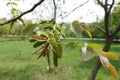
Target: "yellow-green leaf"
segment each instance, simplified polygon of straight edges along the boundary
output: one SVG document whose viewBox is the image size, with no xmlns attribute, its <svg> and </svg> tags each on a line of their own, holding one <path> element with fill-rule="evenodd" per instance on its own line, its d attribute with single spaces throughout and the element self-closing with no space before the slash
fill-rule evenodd
<svg viewBox="0 0 120 80">
<path fill-rule="evenodd" d="M 82 29 L 90 31 L 89 27 L 86 23 L 82 22 L 79 22 L 79 23 L 82 28 Z"/>
<path fill-rule="evenodd" d="M 104 67 L 105 68 L 109 67 L 110 62 L 109 61 L 107 57 L 103 55 L 98 52 L 99 57 L 101 62 Z"/>
<path fill-rule="evenodd" d="M 90 31 L 89 30 L 85 30 L 89 37 L 92 38 L 92 35 Z"/>
<path fill-rule="evenodd" d="M 99 53 L 102 54 L 107 57 L 111 58 L 115 60 L 119 60 L 119 58 L 115 53 L 109 52 L 105 52 L 101 50 L 99 50 Z"/>
<path fill-rule="evenodd" d="M 28 23 L 21 31 L 21 35 L 28 35 L 32 34 L 34 30 L 37 26 L 37 24 Z"/>
<path fill-rule="evenodd" d="M 78 21 L 76 20 L 72 22 L 72 26 L 70 27 L 71 31 L 77 34 L 82 35 L 82 29 Z"/>
<path fill-rule="evenodd" d="M 116 70 L 112 64 L 110 64 L 108 68 L 107 66 L 108 72 L 109 70 L 116 79 L 118 78 L 118 74 Z"/>
<path fill-rule="evenodd" d="M 86 43 L 81 49 L 81 55 L 82 53 L 81 60 L 83 61 L 87 61 L 93 58 L 94 56 L 94 50 L 91 48 L 86 46 L 88 45 Z"/>
<path fill-rule="evenodd" d="M 102 49 L 103 47 L 103 46 L 96 44 L 88 44 L 88 48 L 89 47 L 93 49 Z"/>
</svg>

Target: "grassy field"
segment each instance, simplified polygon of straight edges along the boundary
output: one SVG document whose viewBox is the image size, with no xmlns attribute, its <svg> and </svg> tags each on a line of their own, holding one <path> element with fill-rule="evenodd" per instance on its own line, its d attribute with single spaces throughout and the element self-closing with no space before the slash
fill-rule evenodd
<svg viewBox="0 0 120 80">
<path fill-rule="evenodd" d="M 36 55 L 32 55 L 32 53 L 35 49 L 33 48 L 31 43 L 27 41 L 0 41 L 0 80 L 87 80 L 90 74 L 92 68 L 96 61 L 97 57 L 95 57 L 89 61 L 85 62 L 81 62 L 79 48 L 64 48 L 63 57 L 60 59 L 58 69 L 57 67 L 56 72 L 48 72 L 47 67 L 46 59 L 42 57 L 42 58 L 38 60 L 36 59 Z M 95 80 L 114 80 L 113 76 L 103 68 L 101 68 L 97 76 L 97 79 Z M 111 51 L 117 53 L 120 57 L 120 45 L 117 43 L 112 46 Z M 112 64 L 116 67 L 117 70 L 119 75 L 120 75 L 120 61 L 116 61 L 110 60 Z M 82 42 L 87 42 L 87 41 L 75 40 L 65 40 L 62 42 L 66 43 L 70 41 L 74 41 L 79 42 L 82 44 L 84 43 Z M 98 41 L 88 41 L 89 43 L 98 43 Z M 100 44 L 104 44 L 104 42 L 99 42 Z"/>
</svg>

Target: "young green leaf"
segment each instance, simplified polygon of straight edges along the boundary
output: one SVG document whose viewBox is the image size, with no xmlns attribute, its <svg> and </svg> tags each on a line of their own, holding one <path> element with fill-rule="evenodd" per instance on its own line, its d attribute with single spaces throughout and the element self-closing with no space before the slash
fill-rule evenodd
<svg viewBox="0 0 120 80">
<path fill-rule="evenodd" d="M 53 51 L 53 63 L 56 68 L 58 65 L 58 57 L 57 53 Z"/>
<path fill-rule="evenodd" d="M 91 48 L 86 46 L 88 45 L 86 43 L 81 49 L 81 55 L 82 53 L 81 60 L 83 61 L 87 61 L 93 58 L 95 54 L 94 55 L 94 50 Z"/>
<path fill-rule="evenodd" d="M 24 21 L 22 18 L 17 19 L 24 25 L 22 26 L 25 26 L 25 22 Z"/>
<path fill-rule="evenodd" d="M 46 37 L 47 39 L 49 35 L 46 31 L 42 30 L 39 30 L 35 32 L 37 33 L 37 35 Z"/>
<path fill-rule="evenodd" d="M 11 33 L 11 31 L 15 23 L 16 22 L 11 22 L 10 24 L 10 28 L 9 33 Z"/>
<path fill-rule="evenodd" d="M 8 2 L 7 1 L 6 6 L 13 5 L 17 6 L 18 4 L 14 2 Z"/>
<path fill-rule="evenodd" d="M 92 34 L 91 33 L 88 25 L 83 22 L 78 23 L 80 24 L 81 28 L 85 31 L 86 31 L 86 32 L 90 38 L 92 38 Z"/>
<path fill-rule="evenodd" d="M 80 25 L 83 30 L 85 30 L 90 31 L 89 26 L 87 24 L 83 22 L 79 22 Z"/>
<path fill-rule="evenodd" d="M 82 29 L 79 23 L 80 22 L 76 20 L 72 22 L 72 26 L 70 28 L 71 31 L 77 34 L 82 35 Z"/>
<path fill-rule="evenodd" d="M 25 28 L 22 29 L 21 34 L 22 35 L 28 35 L 32 34 L 34 30 L 37 26 L 37 24 L 32 24 L 30 23 L 26 25 Z"/>
</svg>

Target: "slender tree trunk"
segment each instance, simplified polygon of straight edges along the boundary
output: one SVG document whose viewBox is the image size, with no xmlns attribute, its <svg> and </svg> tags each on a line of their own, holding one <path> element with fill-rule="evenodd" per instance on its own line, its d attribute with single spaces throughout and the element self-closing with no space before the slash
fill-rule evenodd
<svg viewBox="0 0 120 80">
<path fill-rule="evenodd" d="M 96 76 L 98 72 L 101 67 L 102 64 L 101 63 L 99 57 L 94 67 L 88 80 L 95 80 Z M 106 43 L 104 46 L 103 51 L 107 51 L 106 52 L 109 50 L 112 43 L 112 38 L 111 37 L 107 37 L 105 41 Z"/>
<path fill-rule="evenodd" d="M 95 80 L 97 74 L 99 69 L 100 69 L 101 65 L 101 64 L 99 57 L 94 67 L 88 80 Z"/>
<path fill-rule="evenodd" d="M 104 21 L 105 29 L 105 44 L 103 50 L 103 51 L 108 52 L 108 50 L 109 50 L 112 43 L 113 38 L 110 34 L 110 29 L 109 31 L 110 25 L 110 15 L 111 7 L 109 10 L 108 5 L 108 0 L 105 1 L 105 5 L 104 5 L 98 0 L 100 4 L 104 9 L 105 13 Z M 96 76 L 98 72 L 101 67 L 102 64 L 101 63 L 99 57 L 94 67 L 88 80 L 95 80 Z"/>
</svg>

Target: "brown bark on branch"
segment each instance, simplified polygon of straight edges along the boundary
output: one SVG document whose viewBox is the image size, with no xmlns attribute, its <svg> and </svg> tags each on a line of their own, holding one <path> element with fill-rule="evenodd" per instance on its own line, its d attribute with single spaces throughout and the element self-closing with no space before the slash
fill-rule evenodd
<svg viewBox="0 0 120 80">
<path fill-rule="evenodd" d="M 45 0 L 38 0 L 40 1 L 35 4 L 34 5 L 32 8 L 22 13 L 18 16 L 7 21 L 3 23 L 0 23 L 0 26 L 7 24 L 11 22 L 13 22 L 19 19 L 24 15 L 31 12 Z"/>
</svg>

